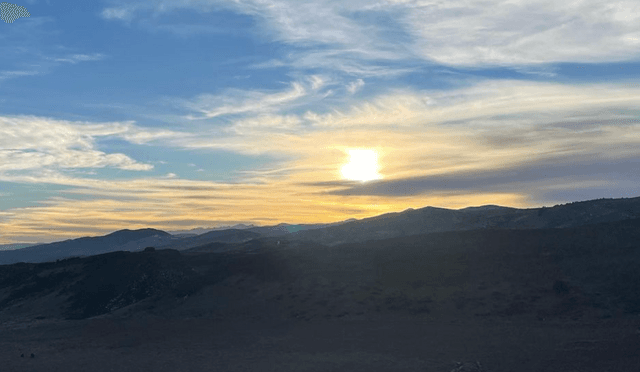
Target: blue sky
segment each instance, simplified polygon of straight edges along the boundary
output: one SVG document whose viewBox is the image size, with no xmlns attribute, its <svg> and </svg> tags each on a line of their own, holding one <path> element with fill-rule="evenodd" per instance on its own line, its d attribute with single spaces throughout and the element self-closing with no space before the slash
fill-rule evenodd
<svg viewBox="0 0 640 372">
<path fill-rule="evenodd" d="M 543 1 L 461 1 L 393 0 L 371 1 L 217 0 L 49 1 L 31 0 L 14 4 L 25 7 L 31 15 L 0 26 L 0 243 L 40 242 L 107 233 L 122 228 L 152 227 L 168 230 L 233 224 L 324 223 L 430 205 L 451 208 L 488 204 L 534 207 L 587 199 L 638 196 L 640 148 L 640 5 L 633 1 L 578 1 L 568 4 Z M 355 163 L 355 153 L 375 155 L 368 165 Z M 377 168 L 375 178 L 345 170 Z"/>
</svg>

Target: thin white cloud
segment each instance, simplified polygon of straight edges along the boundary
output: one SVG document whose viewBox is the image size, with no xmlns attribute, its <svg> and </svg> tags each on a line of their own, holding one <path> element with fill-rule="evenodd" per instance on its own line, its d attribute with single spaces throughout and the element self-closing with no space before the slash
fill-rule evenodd
<svg viewBox="0 0 640 372">
<path fill-rule="evenodd" d="M 301 120 L 297 116 L 293 115 L 282 116 L 280 115 L 263 115 L 254 118 L 250 118 L 236 121 L 230 126 L 224 129 L 227 132 L 233 132 L 240 135 L 255 134 L 262 132 L 278 132 L 289 131 L 289 132 L 300 129 Z"/>
<path fill-rule="evenodd" d="M 52 60 L 58 62 L 65 62 L 73 64 L 76 64 L 80 62 L 91 61 L 95 61 L 100 60 L 105 58 L 105 55 L 98 53 L 89 55 L 87 54 L 76 54 L 72 55 L 62 58 L 49 58 Z"/>
<path fill-rule="evenodd" d="M 101 13 L 102 17 L 109 20 L 113 19 L 124 20 L 129 20 L 133 17 L 134 13 L 134 9 L 130 7 L 113 7 L 109 8 L 105 8 Z"/>
<path fill-rule="evenodd" d="M 190 8 L 205 12 L 219 10 L 223 8 L 254 17 L 260 28 L 259 34 L 263 37 L 311 50 L 303 52 L 294 52 L 283 59 L 276 59 L 255 65 L 256 68 L 287 66 L 341 70 L 348 73 L 362 72 L 368 76 L 388 73 L 392 70 L 407 70 L 401 66 L 390 66 L 384 62 L 411 58 L 411 53 L 407 51 L 404 43 L 400 43 L 384 35 L 384 28 L 379 24 L 374 27 L 360 19 L 356 13 L 361 11 L 368 1 L 356 0 L 352 2 L 322 1 L 252 0 L 156 1 L 121 2 L 122 5 L 108 8 L 109 14 L 116 14 L 120 9 L 130 21 L 130 15 L 135 13 L 144 18 L 147 13 L 169 16 L 171 11 L 182 8 Z M 322 50 L 315 49 L 322 46 Z"/>
<path fill-rule="evenodd" d="M 285 66 L 300 69 L 325 70 L 337 70 L 349 75 L 366 77 L 387 76 L 385 77 L 401 75 L 415 71 L 416 67 L 402 65 L 406 60 L 414 62 L 415 57 L 405 51 L 391 52 L 368 50 L 361 48 L 333 48 L 328 50 L 324 49 L 312 49 L 299 52 L 292 52 L 282 59 L 275 59 L 251 65 L 252 68 L 276 68 Z"/>
<path fill-rule="evenodd" d="M 52 153 L 4 150 L 0 150 L 0 171 L 9 171 L 35 169 L 53 166 L 63 168 L 91 168 L 114 167 L 125 170 L 133 170 L 137 171 L 150 170 L 153 166 L 139 163 L 123 154 L 105 154 L 104 152 L 93 150 L 78 150 L 64 149 L 64 150 Z"/>
<path fill-rule="evenodd" d="M 359 79 L 355 81 L 348 84 L 346 88 L 352 95 L 365 85 L 364 81 L 361 79 Z"/>
<path fill-rule="evenodd" d="M 116 153 L 108 154 L 96 149 L 95 139 L 99 137 L 117 137 L 122 138 L 132 143 L 141 144 L 159 139 L 176 138 L 182 134 L 168 131 L 150 131 L 136 126 L 131 122 L 102 123 L 98 124 L 66 121 L 32 116 L 18 116 L 16 117 L 0 117 L 0 171 L 35 170 L 53 168 L 93 168 L 112 167 L 127 170 L 143 171 L 152 169 L 153 165 L 140 163 L 123 154 Z"/>
<path fill-rule="evenodd" d="M 250 67 L 258 69 L 266 69 L 287 66 L 288 64 L 281 60 L 276 59 L 273 59 L 259 63 L 254 64 L 250 66 Z"/>
<path fill-rule="evenodd" d="M 40 74 L 40 72 L 38 71 L 32 71 L 14 70 L 11 70 L 7 71 L 0 71 L 0 80 L 3 80 L 11 78 L 26 76 L 31 76 Z"/>
<path fill-rule="evenodd" d="M 635 1 L 604 2 L 596 0 L 587 0 L 568 2 L 556 2 L 543 0 L 513 1 L 497 0 L 491 1 L 472 0 L 437 3 L 430 1 L 414 1 L 404 2 L 409 9 L 403 18 L 404 23 L 414 36 L 414 46 L 417 52 L 425 58 L 443 64 L 461 66 L 494 65 L 519 65 L 564 62 L 606 62 L 630 60 L 639 57 L 638 49 L 629 48 L 628 35 L 640 31 L 640 4 Z"/>
<path fill-rule="evenodd" d="M 144 144 L 155 141 L 160 140 L 170 140 L 190 135 L 185 133 L 167 130 L 161 130 L 149 131 L 142 128 L 133 126 L 129 126 L 126 132 L 121 134 L 120 137 L 126 140 L 131 143 L 136 144 Z"/>
<path fill-rule="evenodd" d="M 288 104 L 303 97 L 307 94 L 306 90 L 300 83 L 294 82 L 288 91 L 273 93 L 269 93 L 258 91 L 250 91 L 234 89 L 230 89 L 221 95 L 202 94 L 195 101 L 185 103 L 186 108 L 187 107 L 201 112 L 205 116 L 199 117 L 188 117 L 192 119 L 200 119 L 211 118 L 224 115 L 237 114 L 252 112 L 256 113 L 272 111 L 280 109 L 283 105 Z"/>
<path fill-rule="evenodd" d="M 487 81 L 470 87 L 449 91 L 426 91 L 396 90 L 353 106 L 344 111 L 336 110 L 325 114 L 309 111 L 303 117 L 316 128 L 361 127 L 408 127 L 416 125 L 433 125 L 476 118 L 521 113 L 538 117 L 545 114 L 589 109 L 613 107 L 631 107 L 640 104 L 640 90 L 631 88 L 629 84 L 621 85 L 597 84 L 575 86 L 552 83 L 542 83 L 519 81 Z"/>
<path fill-rule="evenodd" d="M 569 2 L 556 2 L 545 0 L 455 0 L 444 2 L 432 0 L 384 0 L 373 3 L 367 0 L 336 1 L 330 0 L 241 0 L 165 1 L 152 0 L 129 3 L 105 9 L 102 14 L 107 18 L 129 19 L 136 10 L 166 14 L 178 8 L 194 8 L 205 12 L 225 8 L 252 16 L 260 22 L 265 37 L 294 45 L 305 47 L 324 46 L 324 51 L 300 52 L 307 57 L 278 63 L 308 66 L 321 61 L 326 68 L 350 68 L 355 74 L 359 70 L 385 66 L 377 62 L 385 62 L 388 70 L 401 67 L 388 63 L 419 58 L 447 65 L 462 66 L 500 65 L 517 67 L 560 62 L 607 62 L 632 60 L 640 56 L 637 48 L 640 32 L 640 2 L 627 0 L 605 2 L 598 0 L 585 0 Z M 354 57 L 352 50 L 365 51 Z"/>
<path fill-rule="evenodd" d="M 311 83 L 311 89 L 316 90 L 322 87 L 327 84 L 326 80 L 322 77 L 317 75 L 313 75 L 308 78 Z"/>
</svg>

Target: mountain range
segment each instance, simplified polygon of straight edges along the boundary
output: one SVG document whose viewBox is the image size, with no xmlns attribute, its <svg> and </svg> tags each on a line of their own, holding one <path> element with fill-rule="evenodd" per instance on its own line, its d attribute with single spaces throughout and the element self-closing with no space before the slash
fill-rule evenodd
<svg viewBox="0 0 640 372">
<path fill-rule="evenodd" d="M 85 256 L 116 251 L 138 251 L 148 247 L 184 250 L 216 243 L 242 243 L 255 239 L 271 237 L 284 237 L 296 241 L 308 241 L 327 246 L 416 235 L 425 233 L 482 229 L 529 229 L 574 227 L 605 222 L 616 222 L 640 217 L 640 197 L 634 198 L 604 199 L 576 202 L 549 207 L 522 209 L 489 205 L 456 210 L 432 207 L 413 209 L 358 220 L 354 219 L 328 224 L 284 224 L 260 227 L 245 225 L 235 225 L 243 228 L 213 229 L 199 235 L 195 235 L 182 231 L 175 235 L 157 229 L 122 230 L 100 237 L 87 237 L 46 244 L 30 246 L 26 248 L 0 251 L 0 264 L 9 264 L 17 262 L 43 262 L 75 256 Z"/>
<path fill-rule="evenodd" d="M 340 244 L 407 236 L 433 232 L 454 231 L 461 231 L 479 229 L 526 229 L 574 227 L 603 222 L 621 221 L 640 217 L 640 197 L 624 199 L 602 199 L 570 203 L 551 207 L 523 209 L 495 206 L 470 207 L 458 210 L 430 207 L 411 209 L 396 213 L 390 213 L 315 230 L 298 232 L 292 235 L 293 240 L 310 240 L 325 245 L 331 246 Z"/>
</svg>

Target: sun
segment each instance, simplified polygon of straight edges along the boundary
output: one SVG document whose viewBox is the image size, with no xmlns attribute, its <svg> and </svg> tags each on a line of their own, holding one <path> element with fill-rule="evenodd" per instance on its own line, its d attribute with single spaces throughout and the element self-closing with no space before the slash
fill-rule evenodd
<svg viewBox="0 0 640 372">
<path fill-rule="evenodd" d="M 341 168 L 342 175 L 345 179 L 361 181 L 368 181 L 383 178 L 378 172 L 378 167 L 377 154 L 374 150 L 356 149 L 348 150 L 350 157 L 349 162 Z"/>
</svg>

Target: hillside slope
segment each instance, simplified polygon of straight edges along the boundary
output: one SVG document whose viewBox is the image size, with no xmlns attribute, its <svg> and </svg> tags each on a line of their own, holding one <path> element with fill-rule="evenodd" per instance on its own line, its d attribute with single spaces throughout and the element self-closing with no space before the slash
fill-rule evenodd
<svg viewBox="0 0 640 372">
<path fill-rule="evenodd" d="M 455 315 L 463 318 L 486 317 L 527 317 L 531 320 L 597 318 L 640 313 L 640 219 L 569 228 L 516 230 L 493 229 L 435 233 L 330 247 L 287 240 L 259 239 L 237 245 L 227 252 L 161 250 L 153 252 L 118 252 L 41 264 L 19 264 L 0 266 L 0 313 L 30 310 L 33 316 L 85 317 L 108 313 L 131 314 L 148 311 L 165 316 L 212 316 L 226 318 L 240 317 L 318 319 L 399 317 L 449 317 Z M 183 302 L 175 300 L 186 295 L 190 297 Z"/>
<path fill-rule="evenodd" d="M 476 207 L 457 210 L 429 207 L 418 209 L 411 209 L 397 213 L 391 213 L 316 230 L 302 231 L 291 235 L 292 239 L 313 241 L 328 245 L 357 242 L 445 231 L 462 231 L 483 228 L 526 229 L 572 227 L 603 222 L 613 222 L 636 218 L 640 218 L 640 197 L 628 199 L 603 199 L 578 202 L 546 208 L 520 209 L 494 206 Z"/>
</svg>

